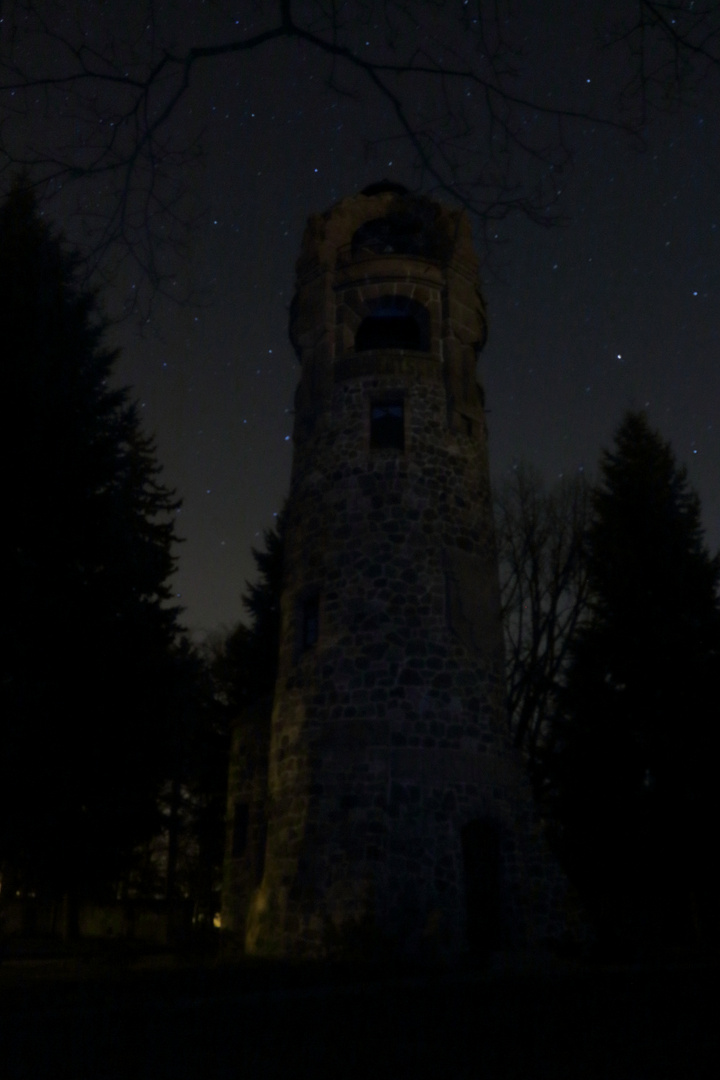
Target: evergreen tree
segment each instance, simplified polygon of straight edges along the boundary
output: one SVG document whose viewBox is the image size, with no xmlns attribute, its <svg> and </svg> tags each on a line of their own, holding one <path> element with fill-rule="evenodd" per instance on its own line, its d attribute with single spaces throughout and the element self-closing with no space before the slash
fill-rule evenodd
<svg viewBox="0 0 720 1080">
<path fill-rule="evenodd" d="M 97 309 L 95 297 L 76 284 L 77 259 L 43 220 L 30 188 L 18 182 L 0 209 L 0 296 L 4 525 L 1 542 L 3 583 L 0 721 L 0 860 L 20 876 L 25 886 L 55 896 L 110 879 L 132 846 L 152 824 L 156 792 L 166 750 L 176 663 L 177 610 L 170 605 L 176 499 L 160 480 L 153 442 L 142 433 L 129 391 L 110 385 L 117 354 L 102 344 L 107 327 Z"/>
<path fill-rule="evenodd" d="M 252 549 L 259 577 L 255 583 L 246 582 L 247 591 L 242 597 L 243 606 L 250 616 L 250 626 L 241 621 L 213 648 L 212 669 L 218 695 L 233 717 L 250 708 L 260 706 L 269 719 L 277 672 L 280 631 L 280 603 L 282 588 L 284 549 L 284 519 L 281 513 L 274 529 L 269 529 L 264 532 L 265 551 Z"/>
<path fill-rule="evenodd" d="M 665 936 L 697 931 L 709 879 L 708 861 L 717 831 L 716 771 L 718 739 L 715 699 L 720 671 L 720 560 L 710 557 L 704 544 L 699 501 L 668 445 L 649 426 L 643 413 L 629 413 L 619 427 L 614 449 L 602 455 L 601 480 L 593 496 L 593 518 L 588 537 L 588 571 L 591 597 L 589 621 L 578 633 L 560 711 L 553 728 L 553 751 L 548 761 L 549 781 L 562 848 L 568 866 L 589 899 L 613 921 L 623 920 L 633 935 L 649 931 Z"/>
</svg>

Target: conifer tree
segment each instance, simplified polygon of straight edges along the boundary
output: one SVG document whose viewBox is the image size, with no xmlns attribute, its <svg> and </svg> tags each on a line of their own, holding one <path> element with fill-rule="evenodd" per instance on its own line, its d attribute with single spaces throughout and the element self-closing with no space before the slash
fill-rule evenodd
<svg viewBox="0 0 720 1080">
<path fill-rule="evenodd" d="M 177 610 L 170 604 L 176 498 L 161 481 L 153 443 L 142 431 L 128 390 L 115 388 L 112 379 L 117 354 L 103 344 L 107 328 L 92 294 L 76 284 L 76 258 L 43 219 L 30 188 L 18 182 L 0 209 L 0 375 L 2 391 L 3 582 L 0 717 L 0 861 L 29 889 L 60 896 L 110 879 L 131 847 L 151 825 L 172 711 Z"/>
<path fill-rule="evenodd" d="M 566 863 L 591 901 L 634 936 L 649 931 L 662 936 L 698 933 L 709 880 L 709 860 L 717 832 L 716 772 L 719 746 L 716 701 L 720 671 L 720 558 L 711 558 L 704 544 L 699 499 L 689 486 L 685 469 L 677 465 L 671 448 L 649 426 L 643 413 L 628 413 L 619 428 L 614 448 L 602 456 L 600 482 L 593 496 L 593 518 L 588 537 L 590 618 L 577 635 L 567 682 L 553 730 L 553 750 L 548 762 L 549 783 Z"/>
<path fill-rule="evenodd" d="M 259 706 L 269 721 L 277 670 L 280 635 L 280 603 L 282 588 L 284 550 L 284 518 L 281 513 L 274 528 L 264 531 L 265 551 L 253 549 L 252 553 L 257 567 L 258 580 L 252 583 L 246 581 L 246 591 L 242 597 L 243 606 L 250 617 L 250 625 L 240 622 L 221 640 L 215 644 L 211 664 L 217 694 L 234 719 L 245 710 Z"/>
</svg>

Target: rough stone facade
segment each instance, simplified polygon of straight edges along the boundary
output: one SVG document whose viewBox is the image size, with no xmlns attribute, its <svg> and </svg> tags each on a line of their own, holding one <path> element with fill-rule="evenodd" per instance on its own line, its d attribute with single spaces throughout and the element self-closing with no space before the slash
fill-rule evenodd
<svg viewBox="0 0 720 1080">
<path fill-rule="evenodd" d="M 287 957 L 321 957 L 344 951 L 359 934 L 403 953 L 457 956 L 466 951 L 520 946 L 557 932 L 559 878 L 546 858 L 527 785 L 508 742 L 502 691 L 503 656 L 482 388 L 476 383 L 476 356 L 486 337 L 486 320 L 469 223 L 464 214 L 390 185 L 378 185 L 309 219 L 297 270 L 297 290 L 291 313 L 291 335 L 303 368 L 296 398 L 293 471 L 286 520 L 286 557 L 279 669 L 272 716 L 267 795 L 267 841 L 261 882 L 248 869 L 251 852 L 229 864 L 225 906 L 237 931 L 244 918 L 248 952 Z M 244 797 L 237 781 L 229 794 L 231 803 Z"/>
<path fill-rule="evenodd" d="M 268 761 L 270 732 L 269 711 L 267 703 L 261 702 L 238 717 L 233 727 L 229 756 L 228 805 L 225 855 L 223 869 L 221 925 L 230 932 L 228 943 L 236 953 L 244 951 L 244 936 L 251 900 L 262 880 L 266 842 Z"/>
</svg>

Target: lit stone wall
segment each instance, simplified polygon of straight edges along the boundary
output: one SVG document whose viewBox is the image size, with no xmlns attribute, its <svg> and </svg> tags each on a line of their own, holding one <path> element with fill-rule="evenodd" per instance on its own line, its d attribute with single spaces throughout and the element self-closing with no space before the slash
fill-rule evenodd
<svg viewBox="0 0 720 1080">
<path fill-rule="evenodd" d="M 467 950 L 517 946 L 559 931 L 561 881 L 544 853 L 526 784 L 508 742 L 503 709 L 501 628 L 482 390 L 475 381 L 476 355 L 485 338 L 485 316 L 468 222 L 460 212 L 392 191 L 347 199 L 309 221 L 300 258 L 290 332 L 303 366 L 296 399 L 294 464 L 288 505 L 281 647 L 269 756 L 266 853 L 262 883 L 247 902 L 247 949 L 260 954 L 311 957 L 339 953 L 360 939 L 411 954 L 458 956 Z M 428 349 L 355 348 L 359 327 L 387 296 L 420 302 L 428 315 Z M 358 228 L 386 217 L 419 223 L 406 251 L 353 248 Z M 373 447 L 371 409 L 385 402 L 402 403 L 402 446 Z M 317 616 L 318 638 L 307 641 L 308 611 Z"/>
<path fill-rule="evenodd" d="M 234 951 L 242 951 L 250 902 L 261 881 L 264 867 L 265 844 L 267 820 L 267 780 L 270 727 L 267 703 L 260 703 L 238 717 L 232 731 L 229 762 L 226 846 L 223 867 L 221 926 Z"/>
</svg>

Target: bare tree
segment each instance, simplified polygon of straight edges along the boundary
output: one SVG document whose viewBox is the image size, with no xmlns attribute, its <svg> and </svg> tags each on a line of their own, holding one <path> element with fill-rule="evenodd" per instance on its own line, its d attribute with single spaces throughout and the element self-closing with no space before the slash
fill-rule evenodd
<svg viewBox="0 0 720 1080">
<path fill-rule="evenodd" d="M 554 77 L 552 56 L 530 56 L 537 5 L 519 0 L 260 0 L 239 5 L 213 0 L 201 8 L 187 0 L 164 5 L 147 2 L 99 6 L 95 0 L 66 5 L 47 0 L 6 0 L 0 7 L 0 171 L 24 168 L 45 194 L 74 191 L 92 271 L 126 261 L 133 274 L 154 292 L 176 279 L 179 247 L 195 224 L 187 176 L 202 147 L 202 125 L 187 122 L 193 101 L 198 102 L 202 69 L 215 64 L 220 99 L 250 54 L 263 52 L 269 73 L 279 68 L 289 48 L 307 53 L 330 94 L 356 99 L 366 117 L 387 116 L 391 139 L 409 148 L 419 185 L 466 205 L 494 232 L 498 220 L 517 212 L 544 223 L 551 219 L 563 184 L 559 178 L 570 162 L 573 126 L 590 122 L 636 131 L 646 120 L 648 102 L 658 104 L 720 64 L 720 0 L 615 0 L 582 7 L 583 24 L 619 57 L 598 98 L 586 97 L 585 80 L 567 80 L 558 93 L 537 82 L 538 69 Z M 624 93 L 625 110 L 616 108 Z"/>
<path fill-rule="evenodd" d="M 544 222 L 558 197 L 558 176 L 569 160 L 566 123 L 589 116 L 589 110 L 537 99 L 519 92 L 521 57 L 513 45 L 505 0 L 485 0 L 481 3 L 375 0 L 350 4 L 322 0 L 279 0 L 241 5 L 242 15 L 221 0 L 204 7 L 202 41 L 188 4 L 161 9 L 152 2 L 95 13 L 96 3 L 81 0 L 73 9 L 43 0 L 17 0 L 5 5 L 0 30 L 0 169 L 23 167 L 50 194 L 76 187 L 96 268 L 117 257 L 130 258 L 136 270 L 156 289 L 176 270 L 171 256 L 193 222 L 186 199 L 189 168 L 200 150 L 202 130 L 188 130 L 179 113 L 197 94 L 200 69 L 211 64 L 241 65 L 250 53 L 264 51 L 269 70 L 282 61 L 282 43 L 310 53 L 331 94 L 352 96 L 370 110 L 380 102 L 396 139 L 410 145 L 419 183 L 450 194 L 489 223 L 517 211 Z M 613 124 L 610 114 L 595 119 Z"/>
<path fill-rule="evenodd" d="M 622 88 L 623 98 L 632 103 L 640 122 L 645 123 L 653 110 L 666 108 L 669 103 L 680 100 L 692 101 L 709 76 L 720 74 L 720 4 L 715 0 L 628 0 L 618 6 L 618 18 L 608 21 L 603 33 L 606 47 L 622 47 L 628 62 L 626 81 Z"/>
<path fill-rule="evenodd" d="M 496 522 L 500 565 L 502 610 L 505 634 L 507 707 L 515 745 L 522 749 L 532 769 L 543 740 L 546 724 L 555 699 L 555 694 L 566 667 L 573 634 L 587 613 L 588 593 L 586 565 L 583 555 L 583 540 L 589 517 L 589 487 L 582 473 L 561 480 L 547 492 L 539 475 L 526 465 L 519 465 L 495 496 Z"/>
</svg>

